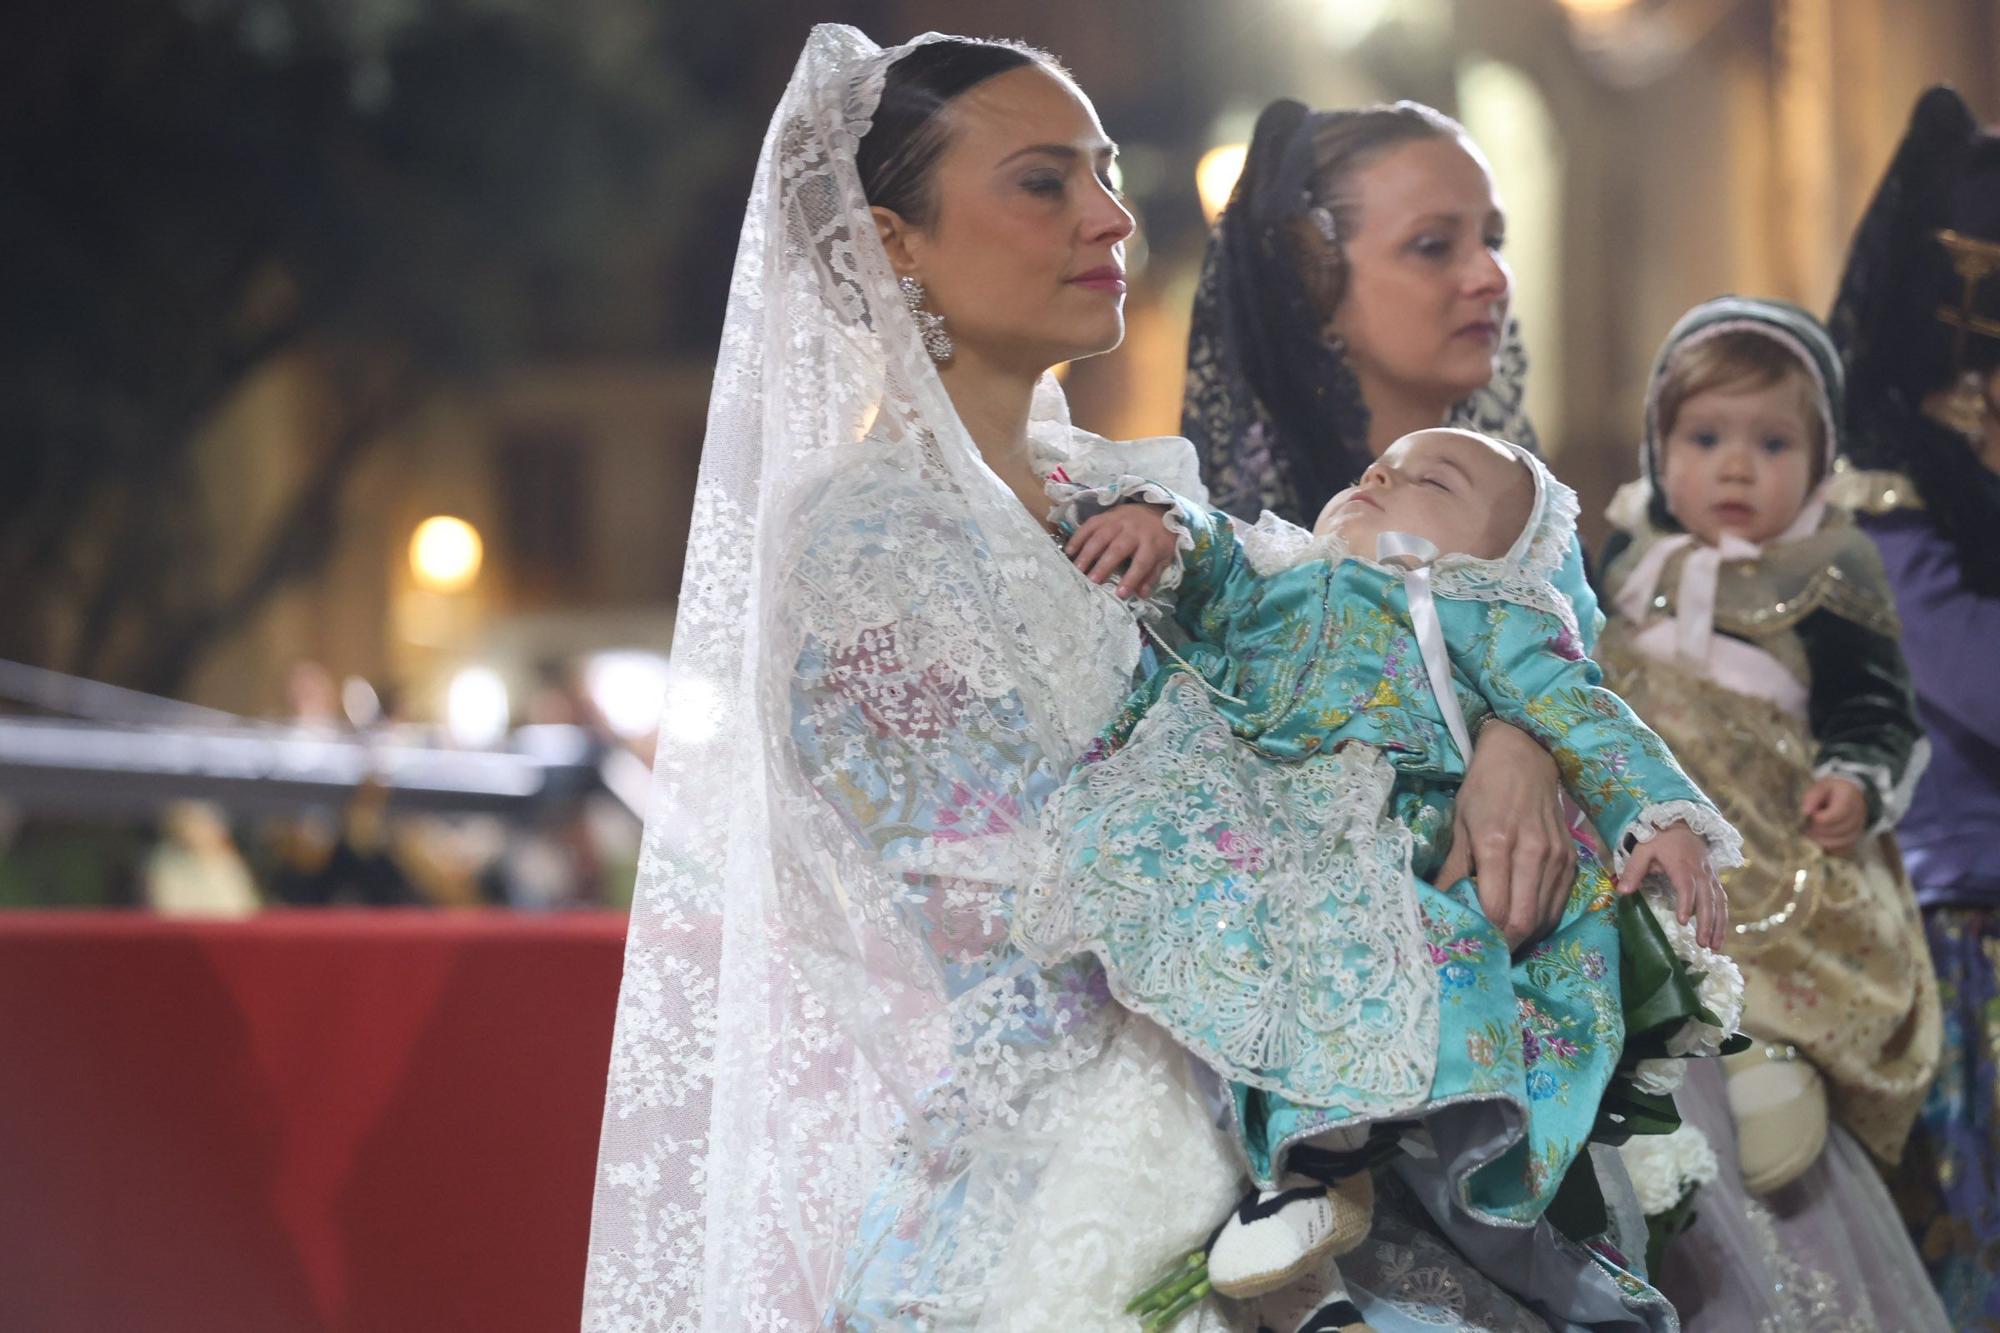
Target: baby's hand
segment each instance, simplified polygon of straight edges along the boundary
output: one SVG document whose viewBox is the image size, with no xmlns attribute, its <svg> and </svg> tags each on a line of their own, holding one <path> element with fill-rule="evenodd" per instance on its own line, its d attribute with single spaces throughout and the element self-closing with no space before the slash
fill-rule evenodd
<svg viewBox="0 0 2000 1333">
<path fill-rule="evenodd" d="M 1855 848 L 1866 826 L 1866 800 L 1859 786 L 1852 781 L 1829 775 L 1813 781 L 1802 799 L 1801 814 L 1807 837 L 1830 854 L 1847 855 Z"/>
<path fill-rule="evenodd" d="M 1168 506 L 1133 502 L 1113 506 L 1082 523 L 1063 548 L 1082 573 L 1093 582 L 1103 583 L 1123 566 L 1124 570 L 1115 594 L 1126 599 L 1143 597 L 1150 593 L 1158 577 L 1175 557 L 1177 538 L 1162 519 Z"/>
<path fill-rule="evenodd" d="M 1634 848 L 1619 875 L 1618 891 L 1627 894 L 1638 890 L 1649 873 L 1655 869 L 1666 875 L 1676 891 L 1677 919 L 1684 924 L 1694 917 L 1698 942 L 1711 949 L 1720 949 L 1726 938 L 1729 912 L 1725 893 L 1711 865 L 1707 844 L 1684 823 L 1677 822 L 1659 831 L 1652 838 Z"/>
</svg>

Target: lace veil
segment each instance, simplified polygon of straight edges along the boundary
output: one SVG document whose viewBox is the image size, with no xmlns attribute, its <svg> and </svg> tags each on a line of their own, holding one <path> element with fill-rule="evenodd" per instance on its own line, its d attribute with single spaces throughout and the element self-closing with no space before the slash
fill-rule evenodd
<svg viewBox="0 0 2000 1333">
<path fill-rule="evenodd" d="M 1369 413 L 1350 365 L 1326 339 L 1297 267 L 1291 232 L 1312 207 L 1313 138 L 1321 126 L 1357 111 L 1316 112 L 1282 98 L 1260 115 L 1242 174 L 1209 240 L 1192 313 L 1182 430 L 1195 445 L 1218 507 L 1246 520 L 1268 510 L 1293 523 L 1308 525 L 1326 499 L 1357 480 L 1372 458 L 1366 447 Z M 1509 320 L 1497 371 L 1490 383 L 1457 406 L 1446 423 L 1536 448 L 1536 438 L 1525 411 L 1526 354 L 1517 321 Z"/>
<path fill-rule="evenodd" d="M 744 220 L 715 375 L 672 659 L 671 716 L 655 774 L 619 999 L 598 1173 L 584 1319 L 587 1330 L 817 1328 L 885 1178 L 908 1194 L 950 1194 L 957 1228 L 929 1277 L 937 1290 L 978 1290 L 1028 1174 L 1008 1149 L 1041 1121 L 1064 1073 L 1090 1060 L 1115 1021 L 1098 976 L 1038 972 L 1007 946 L 1009 896 L 1038 858 L 1036 806 L 1124 695 L 1140 648 L 1129 614 L 1088 585 L 978 455 L 925 354 L 869 216 L 854 162 L 890 64 L 913 46 L 882 51 L 851 27 L 815 28 L 766 134 Z M 1030 429 L 1043 464 L 1082 478 L 1104 470 L 1104 443 L 1070 428 L 1059 387 L 1045 377 Z M 1118 460 L 1202 495 L 1185 441 L 1117 445 Z"/>
</svg>

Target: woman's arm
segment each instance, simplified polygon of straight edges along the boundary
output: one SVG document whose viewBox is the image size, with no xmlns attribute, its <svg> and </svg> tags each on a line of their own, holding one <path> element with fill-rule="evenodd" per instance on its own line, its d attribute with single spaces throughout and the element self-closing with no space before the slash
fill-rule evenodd
<svg viewBox="0 0 2000 1333">
<path fill-rule="evenodd" d="M 1934 531 L 1928 517 L 1920 511 L 1897 511 L 1888 515 L 1862 517 L 1862 526 L 1876 542 L 1894 591 L 1902 626 L 1902 652 L 1909 666 L 1916 696 L 1926 708 L 1943 715 L 1991 745 L 2000 746 L 2000 690 L 1993 689 L 1990 645 L 2000 642 L 2000 598 L 1982 596 L 1966 586 L 1954 548 Z"/>
<path fill-rule="evenodd" d="M 1716 867 L 1736 863 L 1735 831 L 1681 770 L 1665 746 L 1601 680 L 1595 664 L 1580 652 L 1568 627 L 1545 612 L 1517 605 L 1461 603 L 1447 607 L 1446 616 L 1460 625 L 1459 642 L 1479 642 L 1474 659 L 1463 663 L 1500 718 L 1522 729 L 1549 752 L 1568 792 L 1587 812 L 1621 868 L 1636 845 L 1675 823 L 1684 823 L 1705 839 Z M 1718 939 L 1722 917 L 1712 899 L 1720 894 L 1707 874 L 1699 885 L 1682 885 L 1683 909 L 1701 906 L 1707 938 Z"/>
<path fill-rule="evenodd" d="M 1480 728 L 1455 808 L 1452 844 L 1439 878 L 1445 885 L 1471 874 L 1484 912 L 1515 950 L 1556 928 L 1566 906 L 1577 869 L 1578 855 L 1563 814 L 1558 769 L 1550 754 L 1528 733 L 1494 717 Z"/>
<path fill-rule="evenodd" d="M 1507 603 L 1458 603 L 1446 612 L 1461 626 L 1460 642 L 1478 642 L 1467 663 L 1477 687 L 1502 719 L 1524 729 L 1552 754 L 1566 790 L 1586 812 L 1621 867 L 1632 847 L 1673 822 L 1684 822 L 1705 838 L 1717 867 L 1737 864 L 1741 854 L 1734 829 L 1681 768 L 1664 742 L 1613 692 L 1602 685 L 1598 666 L 1578 649 L 1569 627 L 1543 610 Z M 1466 632 L 1465 619 L 1482 617 L 1481 636 Z"/>
</svg>

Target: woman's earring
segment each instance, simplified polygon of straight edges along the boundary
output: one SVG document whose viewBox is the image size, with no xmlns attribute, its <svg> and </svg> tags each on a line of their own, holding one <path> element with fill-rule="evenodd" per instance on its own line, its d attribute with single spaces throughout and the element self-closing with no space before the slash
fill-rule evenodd
<svg viewBox="0 0 2000 1333">
<path fill-rule="evenodd" d="M 945 329 L 943 317 L 922 307 L 926 293 L 923 284 L 913 276 L 904 275 L 897 281 L 904 303 L 916 321 L 925 350 L 934 362 L 945 363 L 953 359 L 954 344 Z"/>
</svg>

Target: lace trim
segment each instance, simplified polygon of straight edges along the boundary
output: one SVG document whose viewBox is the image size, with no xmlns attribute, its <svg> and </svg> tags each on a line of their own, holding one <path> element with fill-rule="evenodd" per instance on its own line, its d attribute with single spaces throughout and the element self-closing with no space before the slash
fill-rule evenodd
<svg viewBox="0 0 2000 1333">
<path fill-rule="evenodd" d="M 1293 524 L 1271 511 L 1264 510 L 1254 525 L 1232 517 L 1231 524 L 1248 564 L 1259 575 L 1267 577 L 1315 558 L 1337 560 L 1346 557 L 1347 547 L 1333 534 L 1317 537 L 1308 530 Z"/>
<path fill-rule="evenodd" d="M 1142 477 L 1162 485 L 1188 503 L 1205 508 L 1209 503 L 1209 492 L 1200 475 L 1193 446 L 1180 437 L 1155 437 L 1126 441 L 1109 441 L 1081 429 L 1069 428 L 1069 441 L 1047 434 L 1056 429 L 1055 421 L 1039 426 L 1031 425 L 1031 443 L 1038 475 L 1047 476 L 1059 469 L 1077 484 L 1098 485 L 1126 477 Z"/>
<path fill-rule="evenodd" d="M 1615 851 L 1614 870 L 1621 870 L 1637 845 L 1650 841 L 1661 831 L 1676 823 L 1684 823 L 1707 843 L 1712 867 L 1719 871 L 1743 865 L 1741 836 L 1719 811 L 1703 802 L 1677 800 L 1650 805 L 1642 809 L 1628 826 Z"/>
<path fill-rule="evenodd" d="M 1176 674 L 1118 751 L 1077 771 L 1045 808 L 1052 853 L 1015 906 L 1014 939 L 1030 956 L 1049 963 L 1087 950 L 1103 960 L 1113 993 L 1126 1006 L 1151 1017 L 1223 1076 L 1308 1104 L 1378 1115 L 1405 1109 L 1428 1091 L 1436 1068 L 1437 993 L 1409 866 L 1410 833 L 1383 813 L 1394 771 L 1374 750 L 1357 745 L 1306 764 L 1272 764 L 1239 742 L 1191 678 Z"/>
<path fill-rule="evenodd" d="M 1461 600 L 1516 603 L 1551 615 L 1573 636 L 1579 633 L 1575 609 L 1553 582 L 1567 558 L 1579 508 L 1575 492 L 1553 479 L 1539 460 L 1524 456 L 1539 478 L 1537 511 L 1508 555 L 1493 561 L 1462 554 L 1443 554 L 1432 566 L 1432 595 Z M 1321 558 L 1331 563 L 1351 559 L 1399 578 L 1401 573 L 1355 550 L 1334 532 L 1314 534 L 1266 510 L 1254 525 L 1231 520 L 1250 567 L 1264 577 Z"/>
<path fill-rule="evenodd" d="M 1165 512 L 1160 516 L 1167 530 L 1175 535 L 1175 559 L 1161 572 L 1147 598 L 1138 604 L 1150 615 L 1159 615 L 1171 602 L 1170 594 L 1178 590 L 1184 578 L 1186 555 L 1194 549 L 1194 535 L 1189 529 L 1184 508 L 1188 501 L 1165 486 L 1138 476 L 1122 475 L 1099 486 L 1051 480 L 1044 486 L 1054 506 L 1047 515 L 1050 522 L 1076 526 L 1121 503 L 1144 503 L 1165 506 Z"/>
<path fill-rule="evenodd" d="M 1535 477 L 1537 496 L 1535 510 L 1511 550 L 1498 560 L 1485 560 L 1463 555 L 1449 555 L 1438 560 L 1432 580 L 1434 595 L 1471 600 L 1514 602 L 1553 614 L 1573 635 L 1579 629 L 1573 608 L 1552 582 L 1565 564 L 1581 510 L 1576 491 L 1556 479 L 1541 460 L 1517 446 L 1516 452 Z"/>
</svg>

